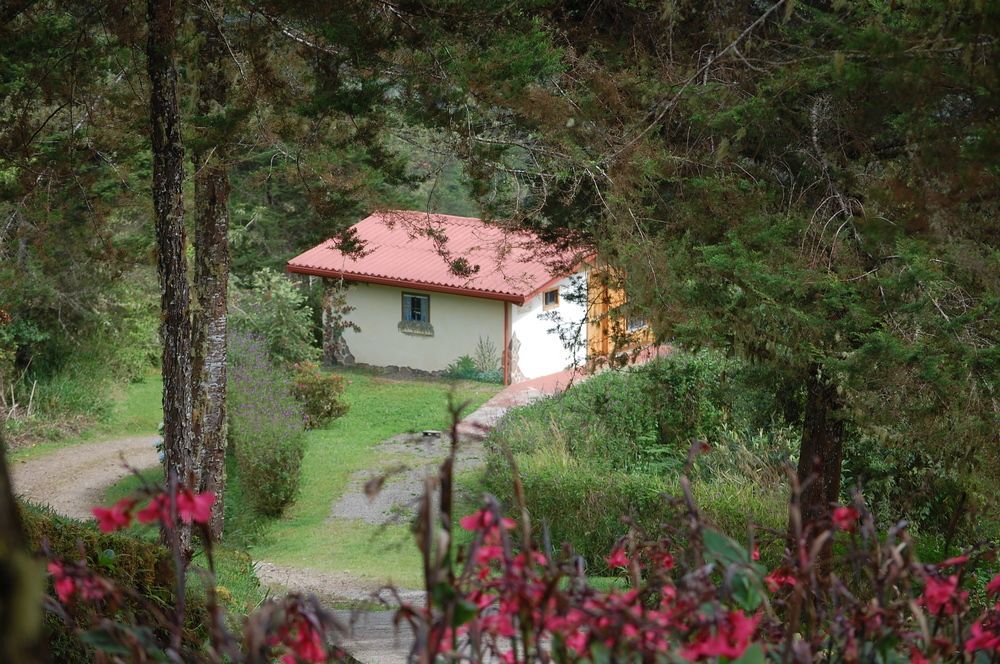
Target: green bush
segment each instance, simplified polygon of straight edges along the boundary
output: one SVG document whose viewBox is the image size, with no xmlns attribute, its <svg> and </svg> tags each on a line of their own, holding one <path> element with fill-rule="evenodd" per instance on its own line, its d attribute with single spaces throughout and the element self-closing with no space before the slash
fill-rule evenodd
<svg viewBox="0 0 1000 664">
<path fill-rule="evenodd" d="M 658 473 L 678 471 L 684 466 L 692 439 L 703 437 L 713 438 L 722 427 L 722 411 L 715 405 L 720 376 L 724 369 L 724 362 L 716 356 L 705 354 L 692 355 L 677 353 L 669 357 L 627 370 L 606 372 L 590 378 L 558 396 L 540 401 L 514 412 L 501 424 L 499 433 L 515 452 L 529 451 L 553 435 L 564 435 L 571 454 L 577 459 L 586 459 L 614 470 Z"/>
<path fill-rule="evenodd" d="M 518 465 L 532 519 L 546 521 L 554 546 L 567 541 L 600 573 L 605 571 L 603 557 L 627 528 L 623 520 L 632 519 L 644 529 L 654 529 L 670 514 L 661 494 L 679 495 L 678 477 L 685 471 L 691 479 L 695 496 L 708 521 L 730 536 L 746 542 L 748 518 L 781 533 L 785 527 L 788 497 L 784 469 L 797 450 L 798 433 L 787 425 L 752 431 L 741 421 L 743 404 L 733 409 L 727 399 L 740 390 L 731 381 L 735 365 L 715 355 L 678 353 L 642 366 L 594 376 L 555 397 L 509 412 L 489 437 L 485 487 L 512 509 L 511 478 L 503 448 L 508 447 Z M 691 440 L 706 438 L 711 450 L 686 469 Z M 780 550 L 763 552 L 777 561 Z"/>
<path fill-rule="evenodd" d="M 292 385 L 289 376 L 269 359 L 264 341 L 258 337 L 235 334 L 230 338 L 229 369 L 229 439 L 246 497 L 255 510 L 269 516 L 278 516 L 295 499 L 298 490 L 305 447 L 304 430 L 305 417 L 301 405 L 291 393 Z"/>
<path fill-rule="evenodd" d="M 44 545 L 57 557 L 72 561 L 84 559 L 88 567 L 122 587 L 135 592 L 154 607 L 167 610 L 175 604 L 173 562 L 169 551 L 156 542 L 136 538 L 125 533 L 102 534 L 95 526 L 59 516 L 48 508 L 21 503 L 21 517 L 30 546 L 39 553 Z M 45 622 L 52 661 L 73 663 L 93 662 L 94 655 L 72 631 L 76 628 L 67 625 L 53 614 L 46 612 Z M 195 592 L 187 595 L 186 629 L 190 632 L 190 641 L 195 642 L 207 636 L 206 608 Z M 144 607 L 129 598 L 109 618 L 123 622 L 148 623 L 154 620 Z"/>
<path fill-rule="evenodd" d="M 273 270 L 266 269 L 254 273 L 245 284 L 236 283 L 230 289 L 230 324 L 232 331 L 265 338 L 270 356 L 281 363 L 292 364 L 298 362 L 318 360 L 321 351 L 314 343 L 314 327 L 312 307 L 308 303 L 306 294 L 302 293 L 288 277 Z"/>
<path fill-rule="evenodd" d="M 523 484 L 526 503 L 535 528 L 548 528 L 552 544 L 558 548 L 563 543 L 571 544 L 574 551 L 587 561 L 590 573 L 597 574 L 609 573 L 604 559 L 615 543 L 629 529 L 624 518 L 632 518 L 642 527 L 654 531 L 667 515 L 667 505 L 662 496 L 669 486 L 661 479 L 646 475 L 611 471 L 550 450 L 549 454 L 520 455 L 517 460 Z M 512 473 L 502 454 L 491 454 L 484 475 L 485 488 L 497 497 L 510 513 L 514 505 Z"/>
<path fill-rule="evenodd" d="M 468 355 L 463 355 L 445 369 L 444 376 L 454 380 L 468 380 L 492 383 L 501 383 L 503 379 L 500 369 L 482 369 L 480 363 L 475 359 Z"/>
<path fill-rule="evenodd" d="M 348 411 L 348 405 L 342 398 L 345 387 L 344 379 L 339 375 L 322 371 L 317 364 L 310 362 L 296 363 L 291 389 L 293 396 L 302 404 L 306 427 L 310 429 L 318 428 L 343 415 Z"/>
<path fill-rule="evenodd" d="M 462 355 L 456 361 L 452 363 L 446 368 L 444 373 L 446 377 L 455 379 L 466 380 L 472 380 L 479 373 L 474 360 L 470 355 Z"/>
</svg>

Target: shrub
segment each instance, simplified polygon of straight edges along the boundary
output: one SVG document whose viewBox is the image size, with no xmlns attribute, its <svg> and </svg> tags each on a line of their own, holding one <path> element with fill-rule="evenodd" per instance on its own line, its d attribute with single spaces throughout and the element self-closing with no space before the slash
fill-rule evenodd
<svg viewBox="0 0 1000 664">
<path fill-rule="evenodd" d="M 144 540 L 122 533 L 102 533 L 95 526 L 59 516 L 49 508 L 21 503 L 20 508 L 22 521 L 29 544 L 34 551 L 41 553 L 44 545 L 52 557 L 73 561 L 83 560 L 90 569 L 98 570 L 102 576 L 137 593 L 147 600 L 152 600 L 162 609 L 173 605 L 174 589 L 173 561 L 169 551 L 155 541 Z M 45 624 L 50 652 L 55 662 L 92 662 L 93 650 L 81 641 L 74 632 L 82 623 L 69 626 L 52 613 L 45 612 Z M 189 596 L 187 626 L 189 636 L 198 639 L 206 637 L 203 629 L 206 616 L 203 600 Z M 117 619 L 139 623 L 154 620 L 154 616 L 136 603 L 128 601 L 117 610 Z"/>
<path fill-rule="evenodd" d="M 481 374 L 486 374 L 494 372 L 500 373 L 501 359 L 501 354 L 495 343 L 489 337 L 485 338 L 479 337 L 475 353 L 474 362 L 477 372 Z"/>
<path fill-rule="evenodd" d="M 294 500 L 298 490 L 305 446 L 304 433 L 305 418 L 301 404 L 291 394 L 291 379 L 269 359 L 264 340 L 258 337 L 236 334 L 230 338 L 229 395 L 229 438 L 246 495 L 253 508 L 264 515 L 277 516 Z"/>
<path fill-rule="evenodd" d="M 446 368 L 445 373 L 447 377 L 455 379 L 472 380 L 477 375 L 478 371 L 474 359 L 468 355 L 462 355 L 456 361 L 452 363 Z"/>
<path fill-rule="evenodd" d="M 504 438 L 515 452 L 529 451 L 558 431 L 567 439 L 570 454 L 616 470 L 658 473 L 679 471 L 685 462 L 692 439 L 703 437 L 713 438 L 721 428 L 722 418 L 715 394 L 725 363 L 714 355 L 677 353 L 666 358 L 623 371 L 609 371 L 590 378 L 558 396 L 540 401 L 514 412 L 502 423 L 498 434 Z"/>
<path fill-rule="evenodd" d="M 311 429 L 321 427 L 333 420 L 344 415 L 348 410 L 348 404 L 341 399 L 345 386 L 343 378 L 338 375 L 320 370 L 317 364 L 310 362 L 302 362 L 295 365 L 295 371 L 291 388 L 293 395 L 303 406 L 306 427 Z"/>
<path fill-rule="evenodd" d="M 268 352 L 278 362 L 289 364 L 319 359 L 320 349 L 314 345 L 313 312 L 305 296 L 288 277 L 272 270 L 265 269 L 254 273 L 244 286 L 237 283 L 231 290 L 230 325 L 234 331 L 257 336 L 266 340 Z"/>
<path fill-rule="evenodd" d="M 661 479 L 648 476 L 615 472 L 573 459 L 532 455 L 518 458 L 526 503 L 533 522 L 540 528 L 547 528 L 553 543 L 570 543 L 575 552 L 586 560 L 591 574 L 604 574 L 608 572 L 604 557 L 617 540 L 629 529 L 625 518 L 633 518 L 653 531 L 665 515 L 666 504 L 660 495 L 669 488 Z M 484 475 L 486 488 L 505 505 L 513 507 L 514 501 L 511 470 L 499 456 L 493 456 Z"/>
<path fill-rule="evenodd" d="M 502 382 L 503 378 L 500 370 L 495 368 L 493 369 L 481 370 L 480 365 L 472 356 L 467 355 L 463 355 L 445 369 L 444 373 L 445 377 L 457 380 L 470 380 L 482 382 Z"/>
</svg>

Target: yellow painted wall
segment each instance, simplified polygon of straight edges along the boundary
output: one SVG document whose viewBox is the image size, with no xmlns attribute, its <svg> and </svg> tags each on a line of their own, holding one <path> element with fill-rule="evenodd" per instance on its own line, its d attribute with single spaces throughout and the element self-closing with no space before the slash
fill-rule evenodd
<svg viewBox="0 0 1000 664">
<path fill-rule="evenodd" d="M 371 284 L 352 283 L 347 292 L 347 303 L 355 308 L 346 317 L 361 328 L 361 332 L 345 330 L 344 338 L 357 362 L 380 366 L 394 365 L 429 371 L 442 370 L 462 355 L 474 356 L 479 338 L 490 339 L 499 353 L 503 350 L 504 332 L 503 302 L 478 298 Z M 402 294 L 408 292 L 430 296 L 430 322 L 434 330 L 434 336 L 422 336 L 403 333 L 397 327 L 402 315 Z"/>
</svg>

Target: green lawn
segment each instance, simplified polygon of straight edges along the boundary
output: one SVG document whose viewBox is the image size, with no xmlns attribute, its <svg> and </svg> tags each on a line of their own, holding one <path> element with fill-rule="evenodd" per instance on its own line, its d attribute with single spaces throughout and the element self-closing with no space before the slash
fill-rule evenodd
<svg viewBox="0 0 1000 664">
<path fill-rule="evenodd" d="M 407 526 L 377 527 L 360 522 L 328 518 L 332 504 L 343 492 L 352 473 L 387 461 L 372 457 L 372 447 L 398 433 L 445 428 L 449 422 L 447 407 L 449 394 L 453 388 L 456 402 L 470 400 L 470 409 L 478 406 L 499 390 L 501 386 L 463 381 L 453 386 L 446 381 L 388 379 L 357 371 L 344 372 L 346 383 L 345 398 L 351 406 L 348 413 L 324 429 L 308 431 L 300 493 L 295 503 L 281 519 L 265 520 L 253 517 L 239 492 L 247 488 L 234 485 L 226 492 L 226 546 L 250 545 L 251 557 L 281 565 L 306 567 L 333 572 L 347 572 L 372 581 L 390 581 L 404 587 L 421 586 L 419 553 Z M 141 404 L 147 397 L 132 390 L 104 431 L 130 419 L 137 426 L 143 425 Z M 110 488 L 105 497 L 108 504 L 133 492 L 141 481 L 132 475 Z M 158 480 L 159 468 L 142 474 L 150 481 Z M 155 402 L 159 404 L 159 382 L 155 383 Z M 138 392 L 146 392 L 149 386 L 143 384 Z M 230 467 L 230 477 L 236 468 Z"/>
<path fill-rule="evenodd" d="M 391 380 L 359 372 L 348 372 L 345 396 L 350 405 L 350 411 L 327 428 L 308 433 L 300 496 L 284 517 L 268 524 L 267 536 L 250 551 L 255 559 L 267 560 L 276 564 L 345 572 L 378 582 L 389 581 L 404 587 L 419 587 L 421 583 L 419 555 L 409 528 L 401 526 L 378 527 L 358 522 L 328 518 L 332 503 L 343 492 L 352 473 L 384 461 L 372 457 L 372 447 L 395 434 L 432 428 L 441 429 L 448 425 L 447 402 L 452 386 L 443 381 Z M 470 408 L 477 407 L 500 389 L 498 385 L 463 382 L 454 387 L 457 401 L 471 400 Z"/>
<path fill-rule="evenodd" d="M 94 424 L 78 435 L 60 440 L 40 443 L 12 451 L 10 455 L 12 459 L 23 460 L 43 455 L 54 450 L 81 442 L 144 435 L 154 435 L 162 418 L 162 382 L 159 372 L 151 371 L 142 381 L 128 384 L 119 388 L 110 413 L 105 419 Z"/>
</svg>

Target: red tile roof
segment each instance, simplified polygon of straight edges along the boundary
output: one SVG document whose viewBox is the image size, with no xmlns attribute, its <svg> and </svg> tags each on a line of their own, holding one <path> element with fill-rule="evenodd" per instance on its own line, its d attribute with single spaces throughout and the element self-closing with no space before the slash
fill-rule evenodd
<svg viewBox="0 0 1000 664">
<path fill-rule="evenodd" d="M 445 292 L 508 301 L 521 304 L 564 275 L 556 273 L 539 255 L 540 241 L 531 233 L 510 231 L 474 218 L 409 211 L 385 211 L 372 214 L 352 227 L 365 247 L 361 255 L 341 252 L 336 239 L 328 240 L 290 260 L 287 265 L 288 272 L 346 279 L 351 281 L 399 286 L 437 292 Z M 455 259 L 464 259 L 472 274 L 456 274 L 451 268 Z"/>
</svg>

